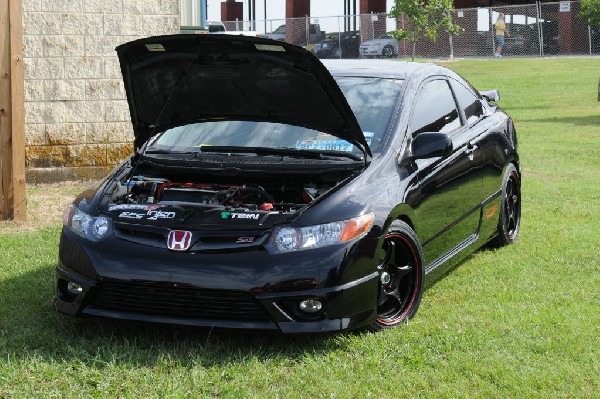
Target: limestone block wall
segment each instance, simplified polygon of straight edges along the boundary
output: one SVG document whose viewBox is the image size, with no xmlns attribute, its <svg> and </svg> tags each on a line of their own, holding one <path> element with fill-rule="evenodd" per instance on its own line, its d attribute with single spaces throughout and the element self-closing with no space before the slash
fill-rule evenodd
<svg viewBox="0 0 600 399">
<path fill-rule="evenodd" d="M 26 157 L 27 182 L 99 177 L 131 153 L 133 137 L 128 107 L 126 102 L 119 64 L 114 50 L 117 45 L 146 36 L 177 33 L 180 25 L 179 0 L 23 0 L 23 19 Z"/>
</svg>

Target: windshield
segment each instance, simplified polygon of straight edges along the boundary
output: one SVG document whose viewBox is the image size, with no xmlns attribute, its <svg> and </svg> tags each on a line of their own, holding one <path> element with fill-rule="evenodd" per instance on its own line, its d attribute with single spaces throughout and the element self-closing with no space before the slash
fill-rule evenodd
<svg viewBox="0 0 600 399">
<path fill-rule="evenodd" d="M 360 149 L 347 141 L 327 133 L 303 127 L 279 123 L 267 122 L 222 120 L 194 123 L 166 130 L 150 143 L 150 148 L 176 152 L 187 152 L 196 150 L 203 146 L 224 146 L 272 148 L 326 150 L 361 153 Z M 336 79 L 356 117 L 372 152 L 379 152 L 383 139 L 388 133 L 391 121 L 401 89 L 402 80 L 356 77 L 341 77 Z"/>
</svg>

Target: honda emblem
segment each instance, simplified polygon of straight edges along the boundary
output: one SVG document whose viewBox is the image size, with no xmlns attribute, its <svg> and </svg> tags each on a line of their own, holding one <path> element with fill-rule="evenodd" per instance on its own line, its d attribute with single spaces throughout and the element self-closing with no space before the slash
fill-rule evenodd
<svg viewBox="0 0 600 399">
<path fill-rule="evenodd" d="M 185 251 L 189 249 L 191 243 L 192 233 L 189 231 L 173 230 L 169 232 L 167 242 L 167 246 L 170 250 L 179 251 Z"/>
</svg>

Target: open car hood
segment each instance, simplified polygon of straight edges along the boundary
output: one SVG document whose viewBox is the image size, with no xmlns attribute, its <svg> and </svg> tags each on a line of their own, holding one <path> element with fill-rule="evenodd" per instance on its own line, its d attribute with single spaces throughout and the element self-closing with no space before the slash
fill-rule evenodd
<svg viewBox="0 0 600 399">
<path fill-rule="evenodd" d="M 372 155 L 355 116 L 334 79 L 316 57 L 304 49 L 287 43 L 254 37 L 219 35 L 172 35 L 146 38 L 123 44 L 116 48 L 120 63 L 135 136 L 136 152 L 152 136 L 168 128 L 200 121 L 217 120 L 242 120 L 275 122 L 301 126 L 332 134 L 357 146 L 367 155 Z"/>
</svg>

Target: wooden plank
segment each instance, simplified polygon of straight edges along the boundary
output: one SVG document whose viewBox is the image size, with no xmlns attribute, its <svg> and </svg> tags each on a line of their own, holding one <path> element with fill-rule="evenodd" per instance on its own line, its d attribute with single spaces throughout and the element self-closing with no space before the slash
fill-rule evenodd
<svg viewBox="0 0 600 399">
<path fill-rule="evenodd" d="M 0 1 L 0 220 L 4 220 L 12 216 L 10 209 L 13 205 L 9 199 L 12 174 L 11 143 L 11 136 L 12 132 L 11 123 L 10 72 L 10 45 L 9 6 L 8 2 Z"/>
<path fill-rule="evenodd" d="M 11 111 L 12 139 L 12 177 L 13 219 L 17 221 L 26 221 L 26 191 L 25 168 L 25 142 L 24 119 L 24 73 L 23 50 L 22 13 L 22 0 L 9 0 L 10 41 L 11 59 L 11 103 L 12 107 Z"/>
</svg>

